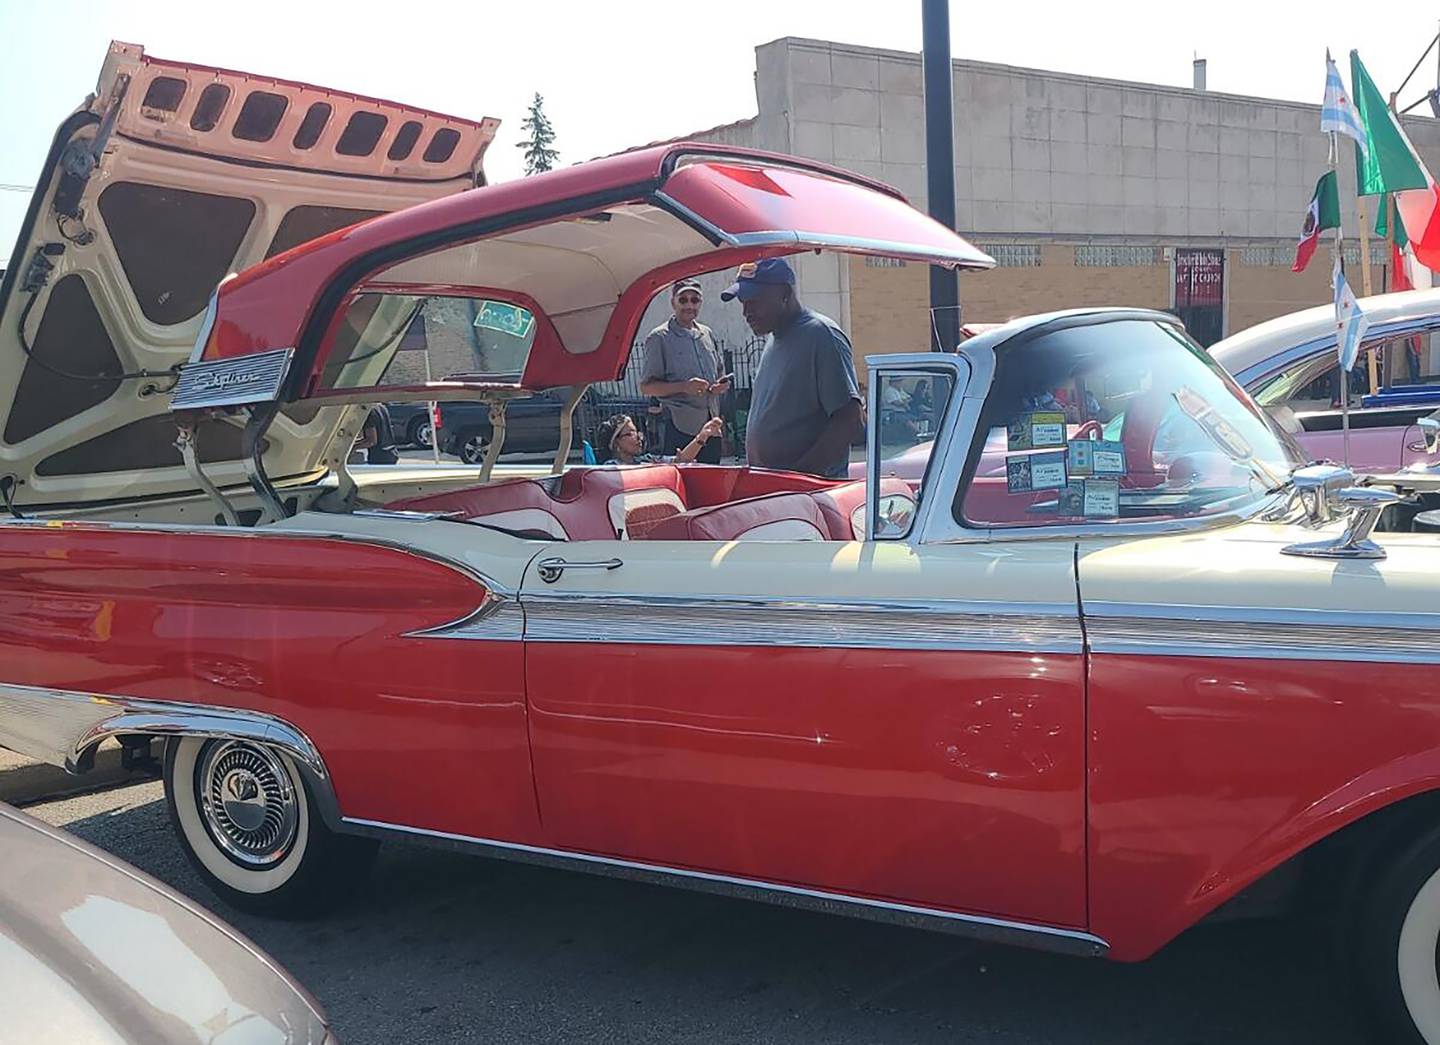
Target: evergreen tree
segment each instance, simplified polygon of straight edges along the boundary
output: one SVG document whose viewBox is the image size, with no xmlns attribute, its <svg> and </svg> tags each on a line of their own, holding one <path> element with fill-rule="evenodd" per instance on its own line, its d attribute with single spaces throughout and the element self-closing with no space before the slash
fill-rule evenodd
<svg viewBox="0 0 1440 1045">
<path fill-rule="evenodd" d="M 522 128 L 530 136 L 516 145 L 525 151 L 525 175 L 529 175 L 553 169 L 559 158 L 558 150 L 554 149 L 555 132 L 543 109 L 543 97 L 537 92 L 534 96 L 527 116 L 522 123 Z"/>
</svg>

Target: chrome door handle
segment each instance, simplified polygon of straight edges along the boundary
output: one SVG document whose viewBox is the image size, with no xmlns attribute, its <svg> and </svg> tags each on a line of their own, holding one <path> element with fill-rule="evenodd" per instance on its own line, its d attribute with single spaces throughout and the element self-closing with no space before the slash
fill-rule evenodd
<svg viewBox="0 0 1440 1045">
<path fill-rule="evenodd" d="M 537 571 L 542 581 L 549 583 L 556 583 L 566 569 L 596 569 L 610 571 L 623 566 L 622 560 L 615 558 L 599 561 L 584 561 L 572 562 L 556 556 L 539 560 L 537 564 Z"/>
</svg>

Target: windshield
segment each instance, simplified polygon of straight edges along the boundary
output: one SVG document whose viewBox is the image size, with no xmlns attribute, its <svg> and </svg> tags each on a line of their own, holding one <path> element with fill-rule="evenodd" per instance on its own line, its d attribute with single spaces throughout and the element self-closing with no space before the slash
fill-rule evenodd
<svg viewBox="0 0 1440 1045">
<path fill-rule="evenodd" d="M 973 473 L 956 509 L 971 526 L 1031 526 L 1105 520 L 1191 517 L 1233 510 L 1281 486 L 1301 461 L 1230 377 L 1175 324 L 1134 318 L 1067 327 L 999 347 L 996 376 L 983 411 L 978 446 L 972 447 Z"/>
</svg>

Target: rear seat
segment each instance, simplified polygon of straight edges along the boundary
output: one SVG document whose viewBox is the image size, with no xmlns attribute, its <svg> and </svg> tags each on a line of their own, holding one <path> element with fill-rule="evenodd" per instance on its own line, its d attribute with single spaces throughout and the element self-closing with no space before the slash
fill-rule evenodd
<svg viewBox="0 0 1440 1045">
<path fill-rule="evenodd" d="M 457 518 L 507 529 L 547 534 L 558 540 L 648 539 L 653 540 L 864 540 L 865 480 L 832 485 L 810 477 L 779 476 L 775 481 L 802 479 L 802 490 L 770 493 L 692 509 L 686 505 L 686 477 L 672 464 L 639 466 L 574 469 L 557 478 L 508 480 L 470 488 L 392 502 L 389 507 L 402 510 L 453 513 Z M 881 495 L 914 500 L 908 483 L 894 477 L 881 479 Z M 768 473 L 755 473 L 764 481 Z"/>
<path fill-rule="evenodd" d="M 778 493 L 717 506 L 690 510 L 654 524 L 643 535 L 643 539 L 696 541 L 825 540 L 830 539 L 825 518 L 815 500 L 806 493 Z"/>
<path fill-rule="evenodd" d="M 677 467 L 668 464 L 575 469 L 556 479 L 516 479 L 393 502 L 388 507 L 399 510 L 454 513 L 460 519 L 509 529 L 539 531 L 564 540 L 599 540 L 632 537 L 663 519 L 685 512 L 684 486 Z"/>
</svg>

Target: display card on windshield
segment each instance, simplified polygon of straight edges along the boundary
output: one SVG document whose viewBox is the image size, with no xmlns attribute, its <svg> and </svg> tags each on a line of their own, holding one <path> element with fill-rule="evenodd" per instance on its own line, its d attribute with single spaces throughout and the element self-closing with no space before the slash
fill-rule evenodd
<svg viewBox="0 0 1440 1045">
<path fill-rule="evenodd" d="M 1124 448 L 1122 442 L 1081 439 L 1070 442 L 1068 449 L 1067 471 L 1070 476 L 1091 476 L 1123 475 L 1126 469 Z"/>
<path fill-rule="evenodd" d="M 1061 412 L 1032 412 L 1019 415 L 1009 424 L 1007 432 L 1007 448 L 1011 451 L 1064 446 L 1066 442 L 1066 426 L 1065 415 Z"/>
<path fill-rule="evenodd" d="M 1067 484 L 1066 463 L 1066 454 L 1062 451 L 1016 457 L 1006 457 L 1007 485 L 1009 492 L 1016 493 L 1050 489 L 1063 489 Z"/>
</svg>

